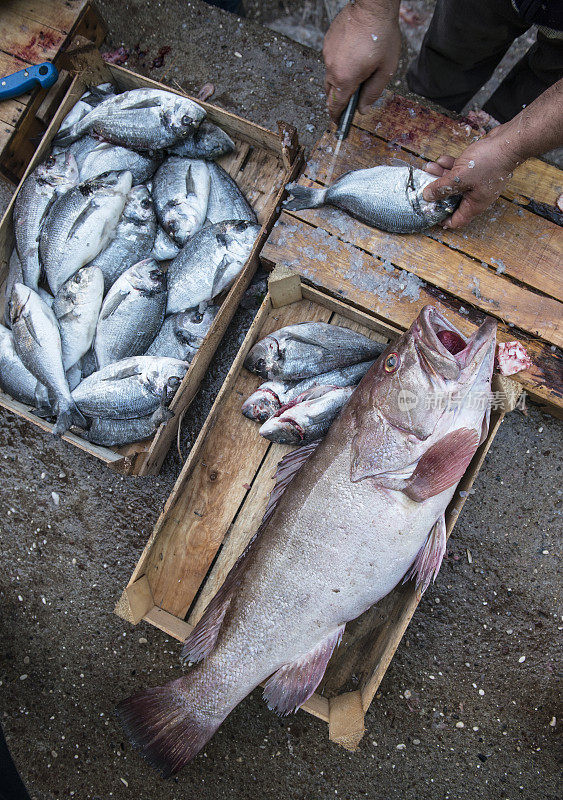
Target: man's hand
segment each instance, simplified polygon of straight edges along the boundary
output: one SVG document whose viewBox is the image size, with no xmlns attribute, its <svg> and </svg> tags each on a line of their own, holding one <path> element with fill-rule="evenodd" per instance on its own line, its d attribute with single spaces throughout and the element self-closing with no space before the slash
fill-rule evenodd
<svg viewBox="0 0 563 800">
<path fill-rule="evenodd" d="M 324 39 L 323 54 L 326 67 L 325 86 L 329 115 L 337 123 L 349 100 L 359 86 L 363 83 L 357 110 L 364 115 L 379 97 L 397 68 L 401 46 L 401 39 L 398 21 L 399 0 L 356 0 L 347 5 L 333 21 Z"/>
<path fill-rule="evenodd" d="M 519 155 L 515 139 L 511 132 L 511 122 L 494 129 L 484 137 L 467 148 L 455 159 L 449 155 L 444 155 L 426 165 L 426 171 L 439 178 L 424 189 L 424 198 L 429 201 L 438 201 L 457 194 L 463 194 L 461 203 L 452 216 L 443 223 L 443 227 L 455 229 L 464 226 L 493 203 L 501 193 L 513 171 L 524 159 Z"/>
</svg>

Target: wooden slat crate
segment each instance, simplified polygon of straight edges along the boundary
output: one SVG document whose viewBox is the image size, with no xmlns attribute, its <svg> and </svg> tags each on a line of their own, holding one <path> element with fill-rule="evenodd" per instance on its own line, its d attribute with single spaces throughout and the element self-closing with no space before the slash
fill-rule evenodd
<svg viewBox="0 0 563 800">
<path fill-rule="evenodd" d="M 105 37 L 106 28 L 95 8 L 89 0 L 5 0 L 0 6 L 0 76 L 7 75 L 43 61 L 51 61 L 59 67 L 63 51 L 76 35 L 84 36 L 99 46 Z M 0 102 L 0 171 L 15 183 L 19 181 L 35 151 L 34 140 L 43 134 L 54 109 L 59 103 L 70 82 L 70 76 L 63 69 L 56 84 L 48 90 L 37 89 L 16 98 Z"/>
<path fill-rule="evenodd" d="M 534 366 L 514 377 L 533 399 L 548 406 L 551 412 L 561 415 L 563 407 L 563 228 L 541 215 L 546 206 L 555 210 L 556 199 L 563 191 L 563 170 L 532 158 L 517 168 L 498 201 L 468 226 L 457 231 L 435 227 L 425 234 L 401 235 L 387 233 L 368 226 L 329 206 L 297 212 L 283 212 L 261 254 L 267 267 L 284 266 L 299 274 L 306 283 L 324 290 L 405 330 L 425 303 L 432 303 L 449 314 L 457 328 L 470 335 L 488 314 L 499 319 L 498 341 L 521 340 Z M 388 94 L 368 116 L 357 115 L 335 163 L 331 183 L 346 171 L 399 161 L 419 166 L 447 152 L 455 156 L 479 136 L 473 128 L 399 96 Z M 336 138 L 327 131 L 315 146 L 299 184 L 324 187 L 331 164 Z"/>
<path fill-rule="evenodd" d="M 91 444 L 78 433 L 69 432 L 63 436 L 65 440 L 105 462 L 114 469 L 129 474 L 144 475 L 157 473 L 176 434 L 180 418 L 193 399 L 213 355 L 259 263 L 258 254 L 277 216 L 285 184 L 296 177 L 302 164 L 302 151 L 299 147 L 294 129 L 281 123 L 279 135 L 207 103 L 200 103 L 207 109 L 208 119 L 220 125 L 236 142 L 236 150 L 219 161 L 236 181 L 254 209 L 262 228 L 249 259 L 221 305 L 220 310 L 169 407 L 175 416 L 159 428 L 151 439 L 118 448 L 109 448 Z M 23 178 L 44 158 L 63 118 L 87 87 L 110 79 L 124 90 L 139 87 L 154 87 L 176 91 L 120 67 L 106 65 L 93 45 L 77 39 L 72 62 L 81 69 L 73 80 Z M 4 302 L 4 288 L 14 239 L 13 234 L 12 215 L 16 192 L 0 225 L 0 313 Z M 47 431 L 51 431 L 53 426 L 35 415 L 32 409 L 0 392 L 0 405 Z"/>
<path fill-rule="evenodd" d="M 273 483 L 276 465 L 292 447 L 271 443 L 258 435 L 259 426 L 241 415 L 241 404 L 262 381 L 242 367 L 245 357 L 255 342 L 284 325 L 307 321 L 322 321 L 342 325 L 386 342 L 400 334 L 398 328 L 304 284 L 296 276 L 280 270 L 270 278 L 270 290 L 248 334 L 179 477 L 129 583 L 115 609 L 118 614 L 134 624 L 144 620 L 183 642 L 260 524 Z M 421 597 L 411 582 L 398 588 L 357 620 L 348 624 L 342 644 L 331 658 L 321 688 L 301 708 L 329 723 L 329 738 L 353 750 L 364 733 L 364 716 Z M 501 392 L 502 407 L 494 409 L 488 436 L 476 453 L 446 514 L 447 530 L 449 536 L 504 415 L 515 404 L 521 389 L 506 379 L 501 379 L 495 388 Z"/>
</svg>

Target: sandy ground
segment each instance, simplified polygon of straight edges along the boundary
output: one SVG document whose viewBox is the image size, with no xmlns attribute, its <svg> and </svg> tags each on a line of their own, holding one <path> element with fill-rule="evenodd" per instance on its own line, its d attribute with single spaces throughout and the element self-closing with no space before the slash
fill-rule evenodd
<svg viewBox="0 0 563 800">
<path fill-rule="evenodd" d="M 234 798 L 384 800 L 497 798 L 554 800 L 561 795 L 556 764 L 559 721 L 556 640 L 562 627 L 557 554 L 561 531 L 561 426 L 534 407 L 526 415 L 515 411 L 503 424 L 457 526 L 437 584 L 427 591 L 366 718 L 367 733 L 355 755 L 329 743 L 326 725 L 304 713 L 283 720 L 268 711 L 257 691 L 236 709 L 204 751 L 178 778 L 165 784 L 130 748 L 112 714 L 115 703 L 133 690 L 179 676 L 179 645 L 148 625 L 129 626 L 111 613 L 179 472 L 180 458 L 171 450 L 159 478 L 138 479 L 117 477 L 93 460 L 3 411 L 0 415 L 0 539 L 3 569 L 0 575 L 0 711 L 8 742 L 34 800 L 130 798 L 182 800 Z M 107 1 L 100 4 L 112 32 L 109 43 L 148 51 L 144 57 L 131 59 L 130 67 L 194 90 L 209 80 L 215 83 L 217 103 L 272 128 L 280 117 L 295 123 L 309 147 L 326 124 L 319 55 L 250 21 L 243 22 L 196 2 L 149 3 L 142 0 L 118 4 Z M 193 441 L 252 318 L 252 310 L 238 312 L 184 425 L 184 452 Z M 172 47 L 162 69 L 149 69 L 161 45 Z"/>
</svg>

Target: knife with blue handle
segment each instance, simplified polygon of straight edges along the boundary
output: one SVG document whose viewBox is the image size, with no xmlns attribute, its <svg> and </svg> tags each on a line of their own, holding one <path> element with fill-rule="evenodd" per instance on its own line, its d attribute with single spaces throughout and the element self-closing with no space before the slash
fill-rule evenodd
<svg viewBox="0 0 563 800">
<path fill-rule="evenodd" d="M 16 97 L 33 89 L 37 86 L 44 88 L 50 88 L 56 81 L 58 77 L 58 69 L 50 62 L 45 62 L 41 64 L 30 66 L 17 72 L 0 79 L 0 101 Z"/>
</svg>

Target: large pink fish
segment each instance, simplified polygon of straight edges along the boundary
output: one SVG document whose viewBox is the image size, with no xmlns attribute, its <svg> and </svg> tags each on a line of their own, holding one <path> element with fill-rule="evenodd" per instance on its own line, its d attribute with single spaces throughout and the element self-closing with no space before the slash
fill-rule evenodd
<svg viewBox="0 0 563 800">
<path fill-rule="evenodd" d="M 267 678 L 264 695 L 269 707 L 284 715 L 298 708 L 315 691 L 346 624 L 390 592 L 405 577 L 415 576 L 423 591 L 438 572 L 446 546 L 444 512 L 477 447 L 487 434 L 490 386 L 495 348 L 496 323 L 488 318 L 468 341 L 435 308 L 426 306 L 410 329 L 372 366 L 322 442 L 297 449 L 280 462 L 276 484 L 260 530 L 232 570 L 184 645 L 183 660 L 197 664 L 184 675 L 164 686 L 144 690 L 122 702 L 117 709 L 127 733 L 152 764 L 168 776 L 178 771 L 199 752 L 233 708 Z"/>
</svg>

